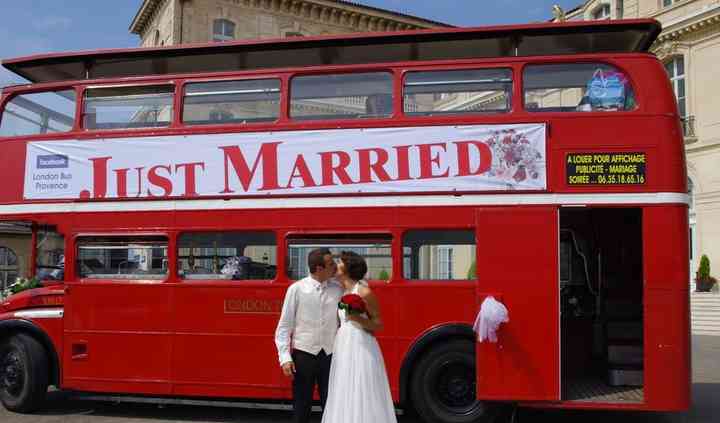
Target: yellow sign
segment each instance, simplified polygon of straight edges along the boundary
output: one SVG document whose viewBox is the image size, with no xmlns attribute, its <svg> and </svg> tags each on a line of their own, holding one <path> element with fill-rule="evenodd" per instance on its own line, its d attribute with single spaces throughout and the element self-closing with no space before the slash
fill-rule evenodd
<svg viewBox="0 0 720 423">
<path fill-rule="evenodd" d="M 621 185 L 644 184 L 646 180 L 646 162 L 647 158 L 645 153 L 571 153 L 566 156 L 566 180 L 568 185 Z"/>
</svg>

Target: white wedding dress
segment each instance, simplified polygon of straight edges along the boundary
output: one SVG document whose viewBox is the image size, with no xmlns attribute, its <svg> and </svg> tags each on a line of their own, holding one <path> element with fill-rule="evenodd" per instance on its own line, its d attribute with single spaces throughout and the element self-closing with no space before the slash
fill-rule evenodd
<svg viewBox="0 0 720 423">
<path fill-rule="evenodd" d="M 341 324 L 335 339 L 329 379 L 329 391 L 325 409 L 322 418 L 322 423 L 396 423 L 396 418 L 383 357 L 376 338 L 354 322 L 346 320 L 344 310 L 339 310 Z M 357 294 L 360 283 L 357 283 L 350 293 Z"/>
</svg>

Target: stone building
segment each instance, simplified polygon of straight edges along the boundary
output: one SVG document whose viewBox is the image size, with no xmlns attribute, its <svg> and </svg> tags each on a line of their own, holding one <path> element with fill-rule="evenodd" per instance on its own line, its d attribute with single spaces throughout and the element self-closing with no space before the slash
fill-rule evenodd
<svg viewBox="0 0 720 423">
<path fill-rule="evenodd" d="M 331 0 L 144 0 L 130 27 L 130 32 L 140 36 L 142 46 L 156 46 L 260 38 L 273 38 L 333 34 L 370 31 L 390 31 L 444 27 L 449 25 L 430 20 L 386 10 L 362 5 L 351 1 Z"/>
<path fill-rule="evenodd" d="M 698 266 L 700 256 L 706 253 L 716 268 L 720 265 L 720 151 L 720 86 L 717 82 L 714 65 L 720 58 L 720 0 L 589 0 L 578 7 L 564 13 L 564 19 L 571 20 L 652 18 L 662 22 L 663 31 L 651 49 L 665 65 L 677 98 L 679 111 L 683 119 L 688 173 L 688 185 L 691 196 L 690 221 L 691 258 L 690 267 L 692 279 Z M 555 9 L 556 20 L 562 15 Z"/>
</svg>

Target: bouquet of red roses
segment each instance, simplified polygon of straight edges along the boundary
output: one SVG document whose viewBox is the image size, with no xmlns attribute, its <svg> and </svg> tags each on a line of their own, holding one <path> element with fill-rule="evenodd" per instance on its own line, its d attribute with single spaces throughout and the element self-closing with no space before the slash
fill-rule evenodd
<svg viewBox="0 0 720 423">
<path fill-rule="evenodd" d="M 355 294 L 349 294 L 343 296 L 338 304 L 338 308 L 344 310 L 348 314 L 361 314 L 366 312 L 366 305 L 363 299 L 359 295 Z"/>
</svg>

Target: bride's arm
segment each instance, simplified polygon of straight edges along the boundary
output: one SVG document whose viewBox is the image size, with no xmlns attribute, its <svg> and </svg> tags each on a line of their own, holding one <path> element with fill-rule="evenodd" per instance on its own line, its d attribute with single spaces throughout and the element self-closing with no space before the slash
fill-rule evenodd
<svg viewBox="0 0 720 423">
<path fill-rule="evenodd" d="M 358 315 L 349 315 L 347 319 L 357 322 L 366 330 L 372 332 L 377 332 L 383 330 L 383 324 L 381 316 L 379 304 L 375 295 L 368 287 L 360 287 L 358 294 L 362 297 L 366 304 L 368 318 Z"/>
</svg>

